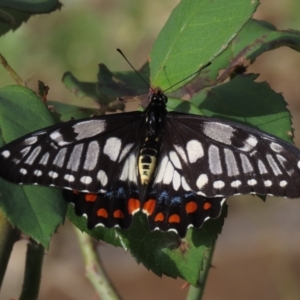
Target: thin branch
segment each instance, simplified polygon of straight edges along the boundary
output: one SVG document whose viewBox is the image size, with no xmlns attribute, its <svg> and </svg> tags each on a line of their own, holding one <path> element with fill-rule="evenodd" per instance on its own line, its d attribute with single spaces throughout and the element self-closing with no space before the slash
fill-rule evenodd
<svg viewBox="0 0 300 300">
<path fill-rule="evenodd" d="M 21 294 L 19 300 L 34 300 L 38 299 L 38 296 L 40 285 L 42 268 L 44 255 L 44 247 L 36 242 L 31 240 L 27 245 L 27 249 L 25 269 L 24 281 Z"/>
<path fill-rule="evenodd" d="M 8 63 L 6 59 L 3 57 L 1 53 L 0 54 L 0 62 L 6 70 L 8 73 L 17 84 L 21 86 L 25 86 L 25 83 L 23 81 L 19 76 Z"/>
<path fill-rule="evenodd" d="M 121 299 L 110 281 L 101 265 L 101 262 L 95 251 L 92 239 L 88 234 L 82 233 L 79 229 L 75 228 L 75 232 L 76 232 L 81 250 L 84 260 L 86 272 L 86 276 L 89 280 L 94 288 L 97 294 L 101 300 L 117 300 Z"/>
<path fill-rule="evenodd" d="M 198 286 L 199 287 L 190 286 L 188 295 L 187 296 L 187 300 L 201 300 L 203 295 L 209 271 L 211 267 L 211 263 L 215 247 L 216 242 L 215 240 L 212 247 L 208 253 L 208 255 L 207 259 L 204 259 L 203 264 L 203 268 L 199 275 Z"/>
<path fill-rule="evenodd" d="M 6 270 L 8 263 L 13 247 L 14 243 L 19 239 L 20 233 L 18 229 L 12 227 L 11 223 L 10 223 L 1 209 L 0 210 L 0 289 L 1 287 Z"/>
</svg>

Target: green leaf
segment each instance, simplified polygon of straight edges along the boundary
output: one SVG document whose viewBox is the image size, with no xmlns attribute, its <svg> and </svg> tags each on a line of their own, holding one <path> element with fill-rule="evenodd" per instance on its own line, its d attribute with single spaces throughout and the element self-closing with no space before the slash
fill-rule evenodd
<svg viewBox="0 0 300 300">
<path fill-rule="evenodd" d="M 1 19 L 0 26 L 0 36 L 4 35 L 6 33 L 11 30 L 15 30 L 22 25 L 22 23 L 27 21 L 31 16 L 29 13 L 5 8 L 0 6 L 0 15 Z"/>
<path fill-rule="evenodd" d="M 156 40 L 150 56 L 151 81 L 153 86 L 158 86 L 165 89 L 195 72 L 202 66 L 211 61 L 218 55 L 227 48 L 228 44 L 237 34 L 246 22 L 250 19 L 258 4 L 257 0 L 253 1 L 247 0 L 233 0 L 229 2 L 221 0 L 209 1 L 211 0 L 183 0 L 173 11 L 163 29 Z"/>
<path fill-rule="evenodd" d="M 56 111 L 59 115 L 59 117 L 60 121 L 65 122 L 74 119 L 81 119 L 90 117 L 95 113 L 94 109 L 83 108 L 76 106 L 54 101 L 47 101 L 47 104 L 53 107 L 55 112 Z"/>
<path fill-rule="evenodd" d="M 62 6 L 58 0 L 0 0 L 0 36 L 11 30 L 15 30 L 20 27 L 22 23 L 27 21 L 33 14 L 49 13 L 53 11 L 61 8 Z"/>
<path fill-rule="evenodd" d="M 264 52 L 278 48 L 278 47 L 287 46 L 299 52 L 300 50 L 300 31 L 296 30 L 277 30 L 275 26 L 265 21 L 262 21 L 251 19 L 245 26 L 241 31 L 237 37 L 232 41 L 232 44 L 229 50 L 231 51 L 236 58 L 243 57 L 250 60 L 250 63 L 253 63 L 256 58 Z"/>
<path fill-rule="evenodd" d="M 14 9 L 20 11 L 27 12 L 32 14 L 49 13 L 57 9 L 61 8 L 61 3 L 57 0 L 0 0 L 0 7 L 2 6 L 7 8 Z"/>
<path fill-rule="evenodd" d="M 66 208 L 66 204 L 61 195 L 61 191 L 57 189 L 35 186 L 20 186 L 12 184 L 0 179 L 0 206 L 5 213 L 12 224 L 18 228 L 25 234 L 30 236 L 45 247 L 48 247 L 51 236 L 64 219 Z M 9 86 L 4 88 L 0 89 L 0 146 L 28 133 L 53 124 L 53 120 L 51 114 L 44 103 L 41 100 L 32 90 L 18 86 Z"/>
<path fill-rule="evenodd" d="M 300 31 L 292 30 L 278 30 L 272 25 L 264 21 L 261 21 L 250 19 L 244 27 L 232 41 L 226 50 L 213 60 L 213 63 L 202 72 L 199 77 L 187 86 L 181 89 L 181 93 L 177 92 L 179 95 L 188 92 L 192 95 L 207 86 L 216 85 L 225 81 L 231 74 L 234 68 L 241 66 L 246 62 L 253 63 L 257 57 L 263 53 L 283 46 L 287 46 L 297 51 L 300 51 Z M 225 69 L 220 76 L 219 73 L 221 69 Z"/>
<path fill-rule="evenodd" d="M 167 107 L 168 111 L 176 111 L 184 113 L 194 114 L 203 115 L 203 114 L 199 108 L 189 101 L 184 101 L 180 99 L 172 98 L 168 98 L 168 100 Z"/>
<path fill-rule="evenodd" d="M 148 86 L 142 81 L 134 71 L 122 72 L 112 72 L 103 64 L 99 64 L 99 70 L 97 76 L 97 82 L 81 82 L 69 72 L 64 73 L 62 81 L 67 88 L 80 98 L 85 97 L 89 97 L 91 98 L 103 106 L 108 106 L 113 101 L 118 98 L 147 94 L 148 90 Z M 147 81 L 149 77 L 149 68 L 147 63 L 137 72 Z"/>
<path fill-rule="evenodd" d="M 232 80 L 227 83 L 214 87 L 210 87 L 203 90 L 192 98 L 190 101 L 201 110 L 202 113 L 207 116 L 228 119 L 256 127 L 261 130 L 279 137 L 292 143 L 291 120 L 291 116 L 286 107 L 287 105 L 282 95 L 274 92 L 266 82 L 261 83 L 253 82 L 258 76 L 254 74 L 238 75 Z"/>
</svg>

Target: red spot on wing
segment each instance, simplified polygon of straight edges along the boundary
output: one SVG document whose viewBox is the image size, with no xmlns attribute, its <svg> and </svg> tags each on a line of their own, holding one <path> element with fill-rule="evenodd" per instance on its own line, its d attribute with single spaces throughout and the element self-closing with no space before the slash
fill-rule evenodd
<svg viewBox="0 0 300 300">
<path fill-rule="evenodd" d="M 211 203 L 207 202 L 205 202 L 203 206 L 204 211 L 205 210 L 208 210 L 212 207 Z"/>
<path fill-rule="evenodd" d="M 158 213 L 155 217 L 154 221 L 156 222 L 160 222 L 164 220 L 164 218 L 165 218 L 163 213 L 159 212 L 161 213 Z"/>
<path fill-rule="evenodd" d="M 86 194 L 85 196 L 85 200 L 88 202 L 92 202 L 96 201 L 97 197 L 97 194 Z"/>
<path fill-rule="evenodd" d="M 180 223 L 180 216 L 176 214 L 174 214 L 170 216 L 168 220 L 169 223 Z"/>
<path fill-rule="evenodd" d="M 108 214 L 106 209 L 102 208 L 101 208 L 97 210 L 97 216 L 105 218 L 108 218 Z"/>
<path fill-rule="evenodd" d="M 150 199 L 144 203 L 143 208 L 143 212 L 147 214 L 148 215 L 152 215 L 155 209 L 156 205 L 156 200 L 154 199 Z"/>
<path fill-rule="evenodd" d="M 186 213 L 194 213 L 197 209 L 198 207 L 196 202 L 192 201 L 188 203 L 187 203 L 185 207 Z"/>
<path fill-rule="evenodd" d="M 120 210 L 115 210 L 113 214 L 114 219 L 115 218 L 124 219 L 124 213 Z"/>
<path fill-rule="evenodd" d="M 129 214 L 133 215 L 136 212 L 140 209 L 140 202 L 139 200 L 134 198 L 130 198 L 128 201 L 128 210 Z"/>
</svg>

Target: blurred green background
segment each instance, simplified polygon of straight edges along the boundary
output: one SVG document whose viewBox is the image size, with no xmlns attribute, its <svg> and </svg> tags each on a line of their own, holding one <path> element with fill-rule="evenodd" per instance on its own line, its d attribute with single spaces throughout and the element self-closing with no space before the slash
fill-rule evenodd
<svg viewBox="0 0 300 300">
<path fill-rule="evenodd" d="M 47 15 L 40 15 L 33 17 L 15 32 L 10 32 L 0 38 L 0 52 L 28 85 L 37 91 L 37 80 L 43 80 L 50 88 L 48 99 L 70 103 L 82 104 L 82 100 L 92 105 L 92 101 L 87 99 L 79 99 L 65 88 L 61 81 L 64 72 L 70 71 L 81 81 L 95 81 L 99 63 L 104 63 L 113 71 L 129 70 L 128 65 L 114 49 L 121 48 L 133 65 L 139 68 L 147 59 L 154 41 L 172 10 L 179 1 L 169 0 L 160 1 L 116 0 L 107 1 L 95 0 L 61 0 L 63 6 L 61 10 Z M 229 213 L 216 247 L 215 253 L 205 292 L 204 299 L 233 299 L 300 299 L 300 200 L 277 199 L 269 197 L 265 203 L 254 196 L 229 198 Z M 71 223 L 66 222 L 66 226 L 61 226 L 53 238 L 49 252 L 46 256 L 39 299 L 77 300 L 98 298 L 84 275 L 84 267 Z M 108 274 L 124 299 L 136 300 L 169 299 L 175 300 L 185 299 L 187 290 L 181 288 L 185 282 L 164 277 L 161 279 L 137 264 L 131 256 L 120 249 L 100 243 L 98 249 Z M 282 93 L 289 105 L 293 117 L 296 139 L 296 146 L 300 147 L 300 54 L 285 47 L 262 55 L 248 71 L 262 74 L 257 81 L 268 81 L 275 91 Z M 255 17 L 272 23 L 280 29 L 292 28 L 300 30 L 300 0 L 262 0 Z M 26 241 L 16 243 L 0 295 L 0 299 L 18 298 L 21 289 L 26 249 Z M 14 83 L 4 69 L 0 67 L 0 87 Z"/>
</svg>

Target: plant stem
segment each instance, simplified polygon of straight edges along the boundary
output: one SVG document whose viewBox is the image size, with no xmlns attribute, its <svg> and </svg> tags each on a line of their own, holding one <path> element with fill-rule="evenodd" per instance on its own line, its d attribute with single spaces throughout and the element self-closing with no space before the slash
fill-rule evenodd
<svg viewBox="0 0 300 300">
<path fill-rule="evenodd" d="M 18 85 L 25 86 L 25 83 L 23 81 L 19 76 L 8 63 L 6 59 L 3 57 L 1 53 L 0 54 L 0 62 L 9 74 Z"/>
<path fill-rule="evenodd" d="M 198 287 L 190 286 L 188 295 L 187 296 L 187 300 L 201 300 L 203 295 L 205 286 L 209 271 L 211 267 L 211 263 L 215 247 L 216 242 L 215 240 L 213 244 L 208 254 L 208 255 L 207 259 L 204 259 L 203 264 L 203 268 L 199 274 Z"/>
<path fill-rule="evenodd" d="M 19 300 L 33 300 L 38 299 L 38 295 L 39 291 L 41 276 L 42 265 L 44 256 L 44 247 L 31 239 L 27 246 L 26 262 L 25 266 L 25 270 L 24 281 L 22 291 Z"/>
<path fill-rule="evenodd" d="M 0 208 L 0 289 L 1 287 L 6 270 L 8 264 L 9 258 L 13 248 L 14 243 L 19 239 L 20 232 L 17 228 L 13 228 L 11 224 L 6 217 L 2 210 Z"/>
<path fill-rule="evenodd" d="M 88 234 L 82 233 L 79 229 L 75 228 L 75 231 L 77 235 L 82 254 L 84 259 L 86 271 L 86 276 L 89 280 L 93 286 L 96 291 L 98 296 L 103 300 L 116 300 L 120 299 L 120 298 L 117 292 L 110 281 L 101 265 L 100 257 L 96 253 L 94 247 L 92 239 Z"/>
</svg>

